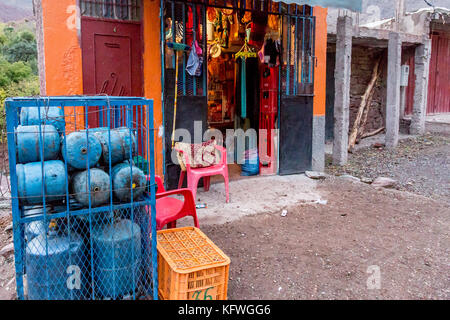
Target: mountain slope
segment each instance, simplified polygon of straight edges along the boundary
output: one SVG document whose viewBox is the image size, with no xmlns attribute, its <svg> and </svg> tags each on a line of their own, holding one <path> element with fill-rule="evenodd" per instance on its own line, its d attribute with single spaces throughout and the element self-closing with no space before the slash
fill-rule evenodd
<svg viewBox="0 0 450 320">
<path fill-rule="evenodd" d="M 11 1 L 2 1 L 0 3 L 0 22 L 8 22 L 21 20 L 25 18 L 29 18 L 33 17 L 33 12 L 31 2 L 31 0 L 27 1 L 16 1 L 16 3 L 12 3 Z"/>
</svg>

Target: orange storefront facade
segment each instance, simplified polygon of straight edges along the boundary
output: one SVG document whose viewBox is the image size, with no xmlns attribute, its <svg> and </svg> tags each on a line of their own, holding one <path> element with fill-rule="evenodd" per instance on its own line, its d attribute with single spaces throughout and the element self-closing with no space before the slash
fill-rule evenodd
<svg viewBox="0 0 450 320">
<path fill-rule="evenodd" d="M 168 144 L 164 142 L 164 132 L 168 130 L 166 104 L 168 87 L 167 80 L 167 59 L 164 42 L 170 32 L 166 30 L 166 10 L 170 18 L 170 11 L 163 0 L 140 0 L 124 1 L 128 4 L 125 11 L 123 1 L 111 1 L 121 3 L 114 7 L 89 7 L 93 3 L 100 3 L 104 1 L 50 0 L 34 0 L 37 20 L 40 74 L 41 80 L 41 94 L 50 96 L 59 95 L 103 94 L 114 95 L 143 96 L 154 100 L 154 110 L 155 128 L 159 128 L 156 138 L 156 162 L 157 174 L 165 176 L 167 170 L 165 150 Z M 311 140 L 309 145 L 310 169 L 322 170 L 324 161 L 325 101 L 327 28 L 326 22 L 327 9 L 313 6 L 309 11 L 314 18 L 311 43 L 314 49 L 309 64 L 313 77 L 307 75 L 313 89 L 304 94 L 298 89 L 299 102 L 308 99 L 312 109 L 312 119 L 307 125 L 311 130 L 307 139 Z M 79 117 L 80 127 L 85 123 L 85 119 Z M 203 94 L 207 102 L 209 87 Z M 98 17 L 96 10 L 102 10 L 102 17 Z M 279 94 L 281 101 L 285 95 L 284 91 Z M 210 58 L 206 57 L 205 65 L 208 65 Z M 291 97 L 286 97 L 285 101 L 293 101 Z M 221 1 L 225 3 L 223 10 L 227 10 L 226 1 Z M 206 22 L 202 31 L 206 33 Z M 178 32 L 176 25 L 172 32 Z M 220 13 L 220 5 L 215 8 Z M 302 63 L 298 68 L 304 68 Z M 280 128 L 284 127 L 281 121 Z"/>
</svg>

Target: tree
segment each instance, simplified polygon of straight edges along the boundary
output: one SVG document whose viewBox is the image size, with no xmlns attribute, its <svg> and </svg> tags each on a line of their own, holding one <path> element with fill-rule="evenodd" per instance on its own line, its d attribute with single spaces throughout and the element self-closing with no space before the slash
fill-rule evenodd
<svg viewBox="0 0 450 320">
<path fill-rule="evenodd" d="M 11 63 L 21 61 L 28 62 L 36 58 L 37 54 L 37 47 L 34 35 L 28 31 L 24 31 L 19 34 L 9 33 L 5 34 L 7 41 L 3 45 L 3 54 L 7 60 Z"/>
</svg>

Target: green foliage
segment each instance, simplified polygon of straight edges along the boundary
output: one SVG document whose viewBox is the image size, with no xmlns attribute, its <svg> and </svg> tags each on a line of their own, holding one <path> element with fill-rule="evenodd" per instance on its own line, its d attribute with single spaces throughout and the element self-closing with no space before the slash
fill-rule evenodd
<svg viewBox="0 0 450 320">
<path fill-rule="evenodd" d="M 7 97 L 28 96 L 39 95 L 39 85 L 37 61 L 37 47 L 33 31 L 26 27 L 22 26 L 12 26 L 0 24 L 0 130 L 4 128 L 5 123 L 4 102 Z"/>
<path fill-rule="evenodd" d="M 4 57 L 11 63 L 22 61 L 29 62 L 37 57 L 37 47 L 34 35 L 28 31 L 22 31 L 24 32 L 16 33 L 12 32 L 7 34 L 6 39 L 2 47 L 2 52 Z"/>
</svg>

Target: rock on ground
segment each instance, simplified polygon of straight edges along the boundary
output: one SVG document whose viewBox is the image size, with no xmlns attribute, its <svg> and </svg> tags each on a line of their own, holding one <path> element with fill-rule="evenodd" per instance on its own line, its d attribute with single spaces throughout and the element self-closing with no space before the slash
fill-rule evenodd
<svg viewBox="0 0 450 320">
<path fill-rule="evenodd" d="M 5 257 L 14 252 L 14 247 L 13 243 L 10 243 L 8 244 L 1 249 L 0 250 L 0 255 Z"/>
<path fill-rule="evenodd" d="M 376 188 L 392 188 L 396 185 L 397 181 L 393 179 L 385 177 L 378 177 L 373 181 L 371 185 Z"/>
</svg>

